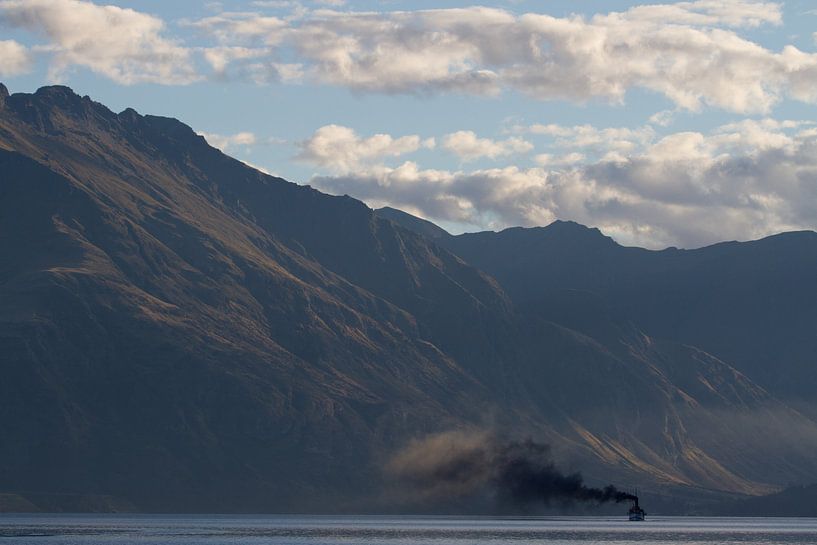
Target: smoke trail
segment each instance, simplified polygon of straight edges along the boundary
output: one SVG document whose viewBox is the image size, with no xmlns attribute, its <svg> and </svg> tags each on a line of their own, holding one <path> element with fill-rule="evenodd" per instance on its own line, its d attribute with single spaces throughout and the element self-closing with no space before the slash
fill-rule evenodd
<svg viewBox="0 0 817 545">
<path fill-rule="evenodd" d="M 548 446 L 527 439 L 521 442 L 511 442 L 504 445 L 493 445 L 494 452 L 490 459 L 492 463 L 493 481 L 499 494 L 518 504 L 525 504 L 537 502 L 571 501 L 603 503 L 608 502 L 620 502 L 637 498 L 610 485 L 603 488 L 595 488 L 586 486 L 580 473 L 566 474 L 561 473 L 550 459 Z"/>
<path fill-rule="evenodd" d="M 413 442 L 391 460 L 388 469 L 405 483 L 431 497 L 453 497 L 469 495 L 486 490 L 491 491 L 499 502 L 523 506 L 539 503 L 591 502 L 595 503 L 620 502 L 638 498 L 611 486 L 597 488 L 586 486 L 580 473 L 564 474 L 553 463 L 548 446 L 529 439 L 521 441 L 501 441 L 486 433 L 447 432 Z"/>
</svg>

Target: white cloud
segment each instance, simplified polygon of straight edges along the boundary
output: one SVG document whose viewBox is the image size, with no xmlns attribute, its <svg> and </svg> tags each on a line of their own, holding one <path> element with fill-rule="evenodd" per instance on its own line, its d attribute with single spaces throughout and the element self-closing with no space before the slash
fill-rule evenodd
<svg viewBox="0 0 817 545">
<path fill-rule="evenodd" d="M 288 20 L 248 13 L 227 13 L 194 23 L 224 43 L 255 42 L 278 46 L 293 53 L 313 80 L 364 91 L 392 93 L 424 93 L 452 91 L 479 94 L 494 94 L 512 88 L 542 100 L 563 99 L 582 102 L 596 97 L 620 103 L 631 88 L 642 88 L 664 94 L 680 108 L 696 111 L 706 105 L 739 112 L 766 112 L 785 95 L 804 101 L 817 102 L 817 55 L 787 46 L 778 54 L 736 34 L 739 29 L 781 23 L 781 4 L 746 0 L 701 0 L 640 6 L 587 19 L 576 16 L 560 18 L 531 12 L 518 16 L 504 10 L 481 7 L 391 12 L 348 12 L 317 10 L 301 13 L 297 18 Z"/>
<path fill-rule="evenodd" d="M 670 125 L 674 119 L 675 114 L 676 112 L 672 110 L 663 110 L 656 113 L 650 116 L 649 121 L 651 123 L 662 127 L 666 127 Z"/>
<path fill-rule="evenodd" d="M 255 134 L 251 132 L 241 132 L 231 135 L 224 135 L 202 132 L 198 133 L 205 138 L 210 145 L 226 152 L 237 147 L 243 147 L 252 146 L 256 144 L 258 140 Z"/>
<path fill-rule="evenodd" d="M 0 76 L 6 77 L 13 76 L 25 73 L 30 70 L 32 63 L 32 59 L 30 53 L 24 46 L 13 40 L 0 40 Z"/>
<path fill-rule="evenodd" d="M 387 134 L 376 134 L 367 138 L 360 137 L 352 128 L 336 125 L 328 125 L 320 128 L 307 140 L 299 144 L 301 150 L 298 156 L 299 160 L 340 172 L 349 172 L 360 168 L 367 163 L 389 157 L 395 157 L 416 151 L 421 148 L 433 148 L 437 144 L 433 138 L 423 140 L 417 134 L 395 138 Z"/>
<path fill-rule="evenodd" d="M 534 124 L 527 127 L 516 127 L 515 130 L 532 134 L 554 138 L 556 146 L 568 148 L 592 148 L 599 151 L 608 151 L 625 152 L 640 148 L 646 143 L 652 141 L 655 136 L 655 131 L 649 126 L 633 128 L 621 127 L 598 128 L 588 124 L 572 126 L 567 126 L 556 124 Z"/>
<path fill-rule="evenodd" d="M 639 88 L 663 94 L 682 109 L 699 110 L 707 105 L 739 112 L 766 112 L 785 97 L 817 103 L 817 55 L 788 46 L 776 53 L 738 34 L 742 29 L 781 23 L 780 3 L 745 0 L 700 0 L 647 5 L 590 17 L 553 17 L 538 13 L 515 14 L 502 9 L 479 7 L 408 11 L 360 12 L 305 8 L 302 3 L 289 1 L 254 2 L 255 6 L 292 9 L 289 15 L 274 16 L 253 11 L 220 13 L 185 23 L 199 31 L 199 37 L 212 42 L 193 48 L 167 36 L 163 20 L 138 11 L 81 0 L 0 0 L 0 17 L 5 24 L 38 32 L 49 41 L 36 49 L 51 55 L 51 78 L 59 80 L 70 67 L 83 66 L 123 84 L 145 82 L 184 84 L 200 78 L 195 65 L 202 57 L 216 78 L 241 77 L 260 83 L 307 80 L 364 91 L 388 93 L 427 93 L 454 92 L 490 95 L 512 89 L 542 100 L 562 99 L 581 102 L 596 98 L 621 103 L 629 90 Z M 343 0 L 321 0 L 311 4 L 342 6 Z"/>
<path fill-rule="evenodd" d="M 626 13 L 629 19 L 659 22 L 672 21 L 677 24 L 685 24 L 702 26 L 723 25 L 735 27 L 757 27 L 763 24 L 773 24 L 778 25 L 782 23 L 781 2 L 769 2 L 738 0 L 699 0 L 681 2 L 665 5 L 646 5 L 634 7 Z"/>
<path fill-rule="evenodd" d="M 289 32 L 288 41 L 312 67 L 313 77 L 317 80 L 361 90 L 391 93 L 418 93 L 450 90 L 486 94 L 498 92 L 497 75 L 488 67 L 480 65 L 480 46 L 470 33 L 478 28 L 487 34 L 497 20 L 512 22 L 512 17 L 503 11 L 486 8 L 380 13 L 352 13 L 323 10 L 316 11 Z M 467 32 L 469 36 L 461 36 L 458 27 Z"/>
<path fill-rule="evenodd" d="M 204 48 L 202 51 L 204 57 L 217 76 L 225 74 L 228 66 L 234 61 L 255 58 L 267 54 L 267 50 L 235 46 L 236 47 L 221 46 L 223 47 L 216 47 Z"/>
<path fill-rule="evenodd" d="M 272 16 L 266 16 L 253 12 L 222 12 L 222 13 L 195 21 L 186 21 L 186 25 L 199 30 L 214 37 L 219 43 L 234 46 L 247 41 L 252 44 L 276 45 L 281 42 L 288 27 L 289 23 L 284 19 Z"/>
<path fill-rule="evenodd" d="M 515 137 L 499 141 L 486 138 L 479 138 L 473 131 L 459 131 L 447 135 L 443 138 L 442 147 L 455 154 L 464 161 L 471 161 L 487 157 L 493 159 L 503 156 L 528 152 L 533 149 L 533 145 L 521 138 Z"/>
<path fill-rule="evenodd" d="M 544 225 L 556 218 L 571 219 L 599 227 L 623 242 L 658 247 L 670 245 L 693 247 L 725 239 L 749 239 L 791 229 L 814 229 L 817 225 L 817 132 L 808 123 L 768 120 L 748 120 L 719 127 L 709 133 L 679 132 L 645 144 L 641 149 L 588 163 L 575 156 L 536 156 L 542 167 L 530 168 L 509 167 L 459 172 L 423 169 L 411 161 L 398 167 L 374 166 L 354 174 L 314 177 L 311 184 L 330 192 L 345 193 L 370 201 L 420 211 L 427 218 L 497 228 L 518 225 Z"/>
<path fill-rule="evenodd" d="M 190 52 L 173 40 L 163 37 L 164 24 L 161 19 L 133 10 L 110 5 L 100 5 L 80 0 L 1 0 L 0 5 L 0 20 L 9 26 L 31 30 L 45 36 L 50 42 L 38 49 L 51 54 L 50 79 L 61 80 L 65 71 L 74 66 L 83 66 L 123 84 L 150 82 L 169 84 L 183 84 L 196 80 L 197 76 L 191 62 Z"/>
<path fill-rule="evenodd" d="M 627 90 L 639 87 L 662 93 L 682 108 L 696 111 L 706 104 L 740 112 L 765 111 L 777 102 L 787 87 L 794 94 L 792 82 L 788 81 L 787 74 L 794 63 L 781 55 L 777 55 L 727 30 L 679 25 L 666 21 L 659 23 L 612 13 L 586 21 L 577 18 L 565 20 L 542 15 L 523 15 L 521 22 L 535 38 L 531 62 L 507 69 L 503 76 L 511 85 L 539 98 L 561 98 L 579 100 L 599 97 L 622 102 Z M 803 60 L 803 71 L 807 64 L 817 62 L 817 57 L 807 55 Z"/>
<path fill-rule="evenodd" d="M 304 76 L 302 65 L 295 63 L 284 63 L 276 62 L 269 57 L 269 49 L 234 46 L 215 46 L 217 47 L 201 48 L 200 50 L 205 60 L 211 67 L 213 71 L 212 76 L 217 79 L 225 80 L 230 79 L 247 79 L 259 84 L 281 81 L 286 82 L 297 82 Z M 242 63 L 235 63 L 236 60 L 252 60 L 252 62 Z"/>
</svg>

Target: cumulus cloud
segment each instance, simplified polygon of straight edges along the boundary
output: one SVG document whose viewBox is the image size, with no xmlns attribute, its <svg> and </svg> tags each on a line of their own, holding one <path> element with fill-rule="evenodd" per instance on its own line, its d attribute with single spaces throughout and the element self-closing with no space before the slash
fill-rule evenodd
<svg viewBox="0 0 817 545">
<path fill-rule="evenodd" d="M 32 62 L 31 54 L 24 46 L 13 40 L 0 40 L 0 76 L 6 77 L 18 75 L 26 72 L 30 70 Z"/>
<path fill-rule="evenodd" d="M 338 172 L 351 172 L 368 163 L 390 157 L 395 157 L 414 152 L 421 148 L 433 148 L 437 144 L 433 138 L 423 140 L 417 134 L 395 138 L 387 134 L 377 134 L 367 138 L 361 137 L 351 128 L 333 124 L 321 127 L 308 139 L 299 144 L 300 152 L 297 159 Z"/>
<path fill-rule="evenodd" d="M 536 157 L 542 166 L 531 168 L 510 167 L 464 171 L 422 169 L 412 161 L 393 168 L 378 165 L 356 174 L 314 177 L 311 184 L 331 192 L 350 194 L 366 200 L 421 211 L 424 217 L 490 228 L 543 225 L 557 218 L 571 219 L 599 227 L 622 242 L 658 247 L 670 245 L 693 247 L 729 238 L 742 239 L 754 238 L 785 230 L 817 228 L 817 131 L 806 123 L 768 120 L 749 120 L 722 126 L 708 133 L 680 132 L 644 144 L 640 149 L 588 163 L 575 163 L 567 156 L 558 166 L 555 157 Z"/>
<path fill-rule="evenodd" d="M 494 140 L 486 138 L 479 138 L 473 131 L 459 131 L 447 135 L 443 138 L 442 147 L 455 154 L 464 161 L 471 161 L 483 158 L 489 158 L 494 159 L 498 157 L 527 152 L 533 149 L 533 145 L 521 138 L 515 137 L 504 140 Z"/>
<path fill-rule="evenodd" d="M 537 13 L 513 14 L 505 10 L 481 7 L 389 12 L 355 12 L 321 9 L 299 13 L 297 17 L 285 19 L 250 13 L 226 13 L 194 23 L 223 43 L 261 43 L 290 51 L 313 80 L 364 91 L 392 93 L 423 93 L 452 91 L 479 94 L 496 94 L 512 88 L 537 98 L 583 101 L 596 97 L 620 103 L 631 88 L 649 89 L 667 96 L 680 108 L 697 111 L 706 104 L 738 112 L 765 112 L 785 96 L 808 102 L 817 101 L 817 55 L 788 46 L 777 53 L 737 34 L 742 29 L 781 24 L 781 7 L 779 3 L 744 0 L 700 0 L 666 4 L 653 4 L 586 18 L 574 16 L 560 18 Z"/>
<path fill-rule="evenodd" d="M 27 29 L 45 36 L 49 42 L 38 50 L 51 53 L 50 76 L 51 80 L 59 80 L 66 70 L 74 66 L 84 66 L 121 84 L 148 82 L 170 84 L 184 84 L 196 80 L 197 76 L 191 62 L 190 51 L 173 40 L 163 36 L 164 22 L 159 18 L 133 10 L 110 5 L 98 5 L 84 0 L 1 0 L 0 5 L 0 20 L 11 27 Z"/>
<path fill-rule="evenodd" d="M 188 83 L 199 78 L 194 61 L 205 60 L 215 77 L 239 76 L 260 83 L 306 79 L 361 91 L 389 93 L 426 93 L 453 92 L 491 95 L 512 89 L 542 100 L 562 99 L 580 102 L 595 98 L 621 103 L 630 89 L 641 88 L 665 95 L 681 109 L 698 110 L 709 105 L 738 112 L 766 112 L 785 97 L 817 103 L 817 54 L 801 51 L 790 45 L 774 52 L 739 34 L 745 29 L 782 23 L 780 3 L 751 0 L 700 0 L 638 6 L 625 11 L 585 16 L 554 17 L 540 13 L 515 14 L 502 9 L 478 7 L 406 11 L 360 12 L 323 8 L 312 9 L 293 1 L 254 2 L 255 9 L 291 9 L 291 14 L 277 16 L 254 11 L 226 11 L 185 23 L 209 43 L 192 49 L 167 36 L 163 20 L 138 11 L 81 0 L 0 0 L 0 16 L 5 24 L 43 34 L 49 42 L 38 49 L 51 54 L 52 80 L 73 66 L 85 66 L 120 83 L 156 82 L 170 84 Z M 323 0 L 312 3 L 340 7 L 342 0 Z"/>
</svg>

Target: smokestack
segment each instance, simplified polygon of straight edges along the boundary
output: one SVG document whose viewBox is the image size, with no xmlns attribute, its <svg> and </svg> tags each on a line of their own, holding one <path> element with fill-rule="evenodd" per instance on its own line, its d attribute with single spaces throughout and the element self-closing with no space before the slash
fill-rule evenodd
<svg viewBox="0 0 817 545">
<path fill-rule="evenodd" d="M 523 507 L 540 504 L 584 502 L 595 503 L 638 501 L 636 496 L 619 490 L 611 485 L 601 488 L 590 487 L 585 484 L 580 473 L 564 474 L 553 463 L 548 446 L 529 439 L 521 441 L 501 441 L 486 433 L 449 432 L 432 436 L 420 441 L 415 441 L 393 458 L 388 469 L 404 482 L 431 497 L 460 497 L 488 490 L 502 504 Z"/>
</svg>

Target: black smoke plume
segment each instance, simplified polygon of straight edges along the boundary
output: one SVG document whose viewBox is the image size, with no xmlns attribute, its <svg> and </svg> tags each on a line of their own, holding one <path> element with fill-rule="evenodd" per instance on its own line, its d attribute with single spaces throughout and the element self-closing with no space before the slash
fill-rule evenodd
<svg viewBox="0 0 817 545">
<path fill-rule="evenodd" d="M 548 446 L 529 439 L 518 441 L 502 441 L 487 433 L 448 432 L 413 442 L 390 461 L 389 470 L 405 484 L 426 497 L 460 497 L 487 491 L 493 494 L 499 502 L 524 507 L 539 504 L 585 502 L 600 503 L 638 500 L 634 495 L 621 491 L 611 485 L 601 488 L 587 486 L 580 473 L 564 474 L 553 463 Z"/>
</svg>

